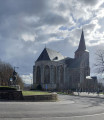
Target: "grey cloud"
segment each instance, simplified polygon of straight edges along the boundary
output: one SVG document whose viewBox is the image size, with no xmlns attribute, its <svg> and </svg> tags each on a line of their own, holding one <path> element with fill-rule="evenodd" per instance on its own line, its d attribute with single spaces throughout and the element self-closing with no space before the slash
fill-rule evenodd
<svg viewBox="0 0 104 120">
<path fill-rule="evenodd" d="M 48 33 L 39 34 L 39 35 L 36 40 L 38 42 L 43 42 L 43 43 L 47 41 L 51 38 L 55 39 L 59 39 L 62 40 L 59 38 L 63 38 L 64 33 L 60 32 L 55 33 L 53 32 L 51 33 L 48 34 Z"/>
<path fill-rule="evenodd" d="M 95 5 L 100 1 L 98 0 L 78 0 L 80 1 L 86 5 L 94 6 Z"/>
<path fill-rule="evenodd" d="M 1 10 L 0 14 L 4 15 L 8 15 L 23 14 L 29 14 L 27 15 L 37 14 L 37 15 L 41 13 L 45 13 L 43 12 L 47 9 L 48 5 L 48 1 L 44 0 L 45 1 L 41 0 L 22 0 L 16 1 L 12 0 L 6 1 L 8 0 L 0 0 L 0 4 L 1 2 L 0 7 L 0 12 Z"/>
<path fill-rule="evenodd" d="M 85 30 L 93 30 L 95 26 L 95 24 L 91 23 L 87 24 L 83 27 Z"/>
<path fill-rule="evenodd" d="M 36 55 L 36 54 L 33 53 L 34 50 L 37 50 L 35 51 L 39 50 L 39 45 L 37 45 L 33 42 L 27 41 L 29 42 L 27 42 L 20 40 L 12 42 L 14 41 L 12 40 L 8 40 L 10 41 L 6 42 L 6 44 L 1 47 L 3 48 L 0 48 L 0 52 L 2 52 L 1 57 L 2 55 L 1 59 L 4 61 L 9 62 L 12 66 L 16 66 L 20 67 L 19 70 L 19 74 L 23 74 L 32 73 L 32 66 L 33 66 Z"/>
<path fill-rule="evenodd" d="M 65 4 L 61 3 L 60 3 L 58 7 L 59 11 L 63 11 L 67 10 L 67 6 Z"/>
<path fill-rule="evenodd" d="M 26 0 L 17 1 L 11 0 L 7 1 L 3 0 L 5 1 L 0 1 L 1 2 L 0 7 L 0 12 L 1 10 L 0 17 L 1 17 L 0 22 L 0 35 L 4 37 L 17 37 L 21 35 L 21 33 L 28 32 L 37 33 L 39 27 L 46 25 L 58 25 L 68 23 L 68 18 L 64 18 L 63 16 L 56 14 L 54 10 L 53 11 L 49 9 L 50 3 L 45 0 L 44 1 L 43 3 L 43 0 L 30 0 L 32 1 Z M 24 19 L 25 17 L 29 17 L 32 16 L 34 17 L 34 20 L 38 15 L 39 19 L 39 20 L 35 22 L 30 20 L 30 22 L 25 21 Z"/>
<path fill-rule="evenodd" d="M 96 43 L 100 40 L 90 40 L 90 43 L 94 44 L 92 43 Z"/>
<path fill-rule="evenodd" d="M 102 19 L 99 19 L 99 25 L 102 27 L 98 30 L 101 32 L 103 32 L 104 30 L 104 18 L 100 18 Z"/>
<path fill-rule="evenodd" d="M 68 22 L 68 19 L 67 18 L 63 18 L 62 16 L 57 14 L 49 13 L 50 14 L 46 15 L 43 21 L 45 23 L 51 25 L 57 25 L 64 24 Z"/>
</svg>

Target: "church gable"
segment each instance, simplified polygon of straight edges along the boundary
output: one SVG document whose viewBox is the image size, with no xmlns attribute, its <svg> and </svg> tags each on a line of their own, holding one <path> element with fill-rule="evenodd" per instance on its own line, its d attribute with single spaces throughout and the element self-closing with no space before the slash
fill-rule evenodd
<svg viewBox="0 0 104 120">
<path fill-rule="evenodd" d="M 36 61 L 39 61 L 50 60 L 48 53 L 46 48 L 45 48 L 40 55 Z"/>
<path fill-rule="evenodd" d="M 50 61 L 57 61 L 65 59 L 64 58 L 64 56 L 60 53 L 55 51 L 48 48 L 44 48 L 43 52 L 42 52 L 37 60 L 38 61 L 47 61 L 45 60 Z"/>
</svg>

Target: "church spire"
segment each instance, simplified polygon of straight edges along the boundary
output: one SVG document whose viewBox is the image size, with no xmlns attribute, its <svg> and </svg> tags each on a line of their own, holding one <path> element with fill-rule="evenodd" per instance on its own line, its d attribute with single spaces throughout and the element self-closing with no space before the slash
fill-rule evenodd
<svg viewBox="0 0 104 120">
<path fill-rule="evenodd" d="M 86 47 L 85 42 L 83 28 L 82 31 L 81 36 L 78 48 L 75 52 L 75 58 L 78 58 L 82 56 L 86 49 Z"/>
<path fill-rule="evenodd" d="M 77 51 L 85 51 L 86 49 L 86 47 L 85 42 L 83 29 L 82 28 L 82 32 L 79 45 Z"/>
</svg>

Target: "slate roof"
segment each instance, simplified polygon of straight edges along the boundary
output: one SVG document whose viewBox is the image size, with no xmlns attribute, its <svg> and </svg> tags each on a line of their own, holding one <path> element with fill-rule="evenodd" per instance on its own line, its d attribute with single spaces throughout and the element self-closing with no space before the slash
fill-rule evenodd
<svg viewBox="0 0 104 120">
<path fill-rule="evenodd" d="M 61 60 L 65 58 L 62 54 L 56 51 L 52 50 L 48 48 L 44 48 L 44 49 L 36 61 L 57 61 Z"/>
<path fill-rule="evenodd" d="M 70 59 L 66 59 L 65 62 L 67 66 L 67 67 L 72 68 L 80 68 L 80 66 L 82 59 L 80 58 L 74 59 L 76 58 L 68 58 Z"/>
<path fill-rule="evenodd" d="M 44 49 L 36 61 L 56 61 L 65 60 L 62 62 L 66 62 L 64 63 L 68 66 L 66 67 L 73 68 L 79 68 L 80 66 L 81 60 L 83 59 L 79 58 L 75 59 L 76 58 L 68 58 L 70 57 L 65 58 L 61 53 L 55 51 L 48 48 L 44 48 Z"/>
<path fill-rule="evenodd" d="M 74 58 L 69 58 L 67 57 L 65 61 L 66 65 L 69 66 L 74 62 Z"/>
</svg>

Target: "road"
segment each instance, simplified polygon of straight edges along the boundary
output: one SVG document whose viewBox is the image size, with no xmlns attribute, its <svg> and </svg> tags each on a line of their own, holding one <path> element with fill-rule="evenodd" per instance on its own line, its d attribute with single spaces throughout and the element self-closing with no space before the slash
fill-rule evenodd
<svg viewBox="0 0 104 120">
<path fill-rule="evenodd" d="M 104 99 L 98 98 L 91 98 L 85 97 L 73 96 L 63 95 L 59 95 L 59 101 L 57 102 L 0 102 L 0 120 L 103 120 L 104 118 Z"/>
</svg>

